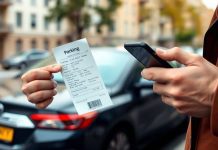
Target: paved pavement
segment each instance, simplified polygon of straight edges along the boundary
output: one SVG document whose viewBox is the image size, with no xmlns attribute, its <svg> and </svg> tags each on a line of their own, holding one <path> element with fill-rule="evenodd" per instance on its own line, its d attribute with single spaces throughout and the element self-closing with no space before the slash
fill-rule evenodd
<svg viewBox="0 0 218 150">
<path fill-rule="evenodd" d="M 186 133 L 182 134 L 174 139 L 175 140 L 171 140 L 173 141 L 171 142 L 164 148 L 162 149 L 165 150 L 184 150 L 185 146 L 185 134 Z"/>
<path fill-rule="evenodd" d="M 5 79 L 9 79 L 12 78 L 18 74 L 19 70 L 8 70 L 10 71 L 6 70 L 0 70 L 0 85 Z"/>
<path fill-rule="evenodd" d="M 185 146 L 185 138 L 188 122 L 185 122 L 182 124 L 172 132 L 168 134 L 169 135 L 163 137 L 159 140 L 152 144 L 144 148 L 143 150 L 184 150 Z"/>
</svg>

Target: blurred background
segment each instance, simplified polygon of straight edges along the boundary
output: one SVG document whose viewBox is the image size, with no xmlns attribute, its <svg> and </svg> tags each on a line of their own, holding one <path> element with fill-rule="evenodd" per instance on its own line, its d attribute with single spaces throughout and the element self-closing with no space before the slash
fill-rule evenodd
<svg viewBox="0 0 218 150">
<path fill-rule="evenodd" d="M 123 44 L 127 42 L 140 41 L 144 41 L 153 47 L 170 48 L 174 46 L 181 47 L 183 50 L 202 55 L 204 35 L 209 26 L 214 11 L 218 2 L 217 0 L 97 0 L 0 0 L 0 102 L 0 149 L 73 149 L 89 149 L 91 145 L 97 145 L 93 141 L 99 141 L 101 149 L 115 150 L 128 150 L 134 146 L 138 145 L 138 141 L 150 144 L 143 145 L 142 149 L 164 149 L 168 150 L 173 149 L 180 150 L 184 149 L 184 143 L 188 117 L 180 115 L 171 108 L 162 104 L 159 96 L 152 93 L 152 83 L 141 79 L 139 74 L 141 67 L 133 60 L 123 52 Z M 60 95 L 56 97 L 61 100 L 65 105 L 57 101 L 54 102 L 52 106 L 44 111 L 37 109 L 27 101 L 26 97 L 22 94 L 20 76 L 25 72 L 33 68 L 55 63 L 51 53 L 54 47 L 76 40 L 82 38 L 87 38 L 90 45 L 93 50 L 95 58 L 101 74 L 111 97 L 114 102 L 114 108 L 102 112 L 98 112 L 91 117 L 91 121 L 84 127 L 82 123 L 87 120 L 86 116 L 74 116 L 69 120 L 58 120 L 61 122 L 52 122 L 52 117 L 44 114 L 56 114 L 58 119 L 60 114 L 68 115 L 76 115 L 75 110 L 72 112 L 71 100 L 67 94 L 63 80 L 60 75 L 55 78 L 61 88 L 58 92 Z M 120 81 L 112 86 L 107 84 L 115 81 Z M 86 134 L 94 138 L 84 140 Z M 126 93 L 130 94 L 131 99 L 126 98 Z M 24 132 L 25 132 L 26 138 L 20 138 Z M 136 130 L 139 133 L 134 135 L 132 130 Z M 22 121 L 17 118 L 28 117 Z M 129 125 L 123 118 L 130 120 Z M 153 116 L 147 112 L 156 112 Z M 88 132 L 84 132 L 77 134 L 83 130 L 88 130 Z M 131 72 L 138 72 L 132 76 Z M 93 147 L 93 149 L 100 149 L 99 147 Z M 138 99 L 144 99 L 144 101 L 138 101 Z M 79 143 L 72 146 L 71 143 Z M 20 121 L 22 125 L 17 125 Z M 42 116 L 35 115 L 40 113 Z M 1 114 L 5 110 L 5 114 Z M 126 70 L 127 67 L 131 69 Z M 143 105 L 147 106 L 142 108 Z"/>
<path fill-rule="evenodd" d="M 197 0 L 175 0 L 173 1 L 167 0 L 89 0 L 76 1 L 58 0 L 0 0 L 0 58 L 3 59 L 20 52 L 32 49 L 49 50 L 57 46 L 76 39 L 83 37 L 87 38 L 91 46 L 122 46 L 124 42 L 133 41 L 145 41 L 150 44 L 169 47 L 186 45 L 196 49 L 202 47 L 204 34 L 207 29 L 215 7 L 216 7 L 216 1 L 214 0 L 207 1 Z"/>
</svg>

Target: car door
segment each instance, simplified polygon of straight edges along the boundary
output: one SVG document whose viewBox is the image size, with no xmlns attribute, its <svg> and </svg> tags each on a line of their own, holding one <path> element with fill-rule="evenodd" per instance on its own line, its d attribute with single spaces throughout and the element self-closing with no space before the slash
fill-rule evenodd
<svg viewBox="0 0 218 150">
<path fill-rule="evenodd" d="M 32 65 L 33 64 L 42 59 L 45 58 L 44 53 L 40 52 L 33 52 L 29 54 L 28 59 L 28 64 Z"/>
<path fill-rule="evenodd" d="M 165 125 L 170 121 L 170 117 L 169 117 L 173 111 L 173 109 L 166 105 L 162 103 L 161 98 L 161 97 L 153 92 L 152 87 L 147 86 L 147 89 L 145 85 L 145 88 L 140 88 L 140 97 L 137 99 L 138 103 L 137 109 L 138 125 L 138 130 L 140 136 L 141 134 L 141 137 L 157 134 L 158 134 L 161 129 Z M 144 78 L 139 81 L 141 82 L 145 82 Z"/>
</svg>

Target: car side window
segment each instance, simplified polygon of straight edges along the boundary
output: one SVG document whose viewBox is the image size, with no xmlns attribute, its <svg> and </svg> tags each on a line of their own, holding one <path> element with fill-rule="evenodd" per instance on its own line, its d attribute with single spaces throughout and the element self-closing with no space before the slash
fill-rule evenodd
<svg viewBox="0 0 218 150">
<path fill-rule="evenodd" d="M 29 59 L 35 59 L 42 58 L 43 57 L 43 53 L 38 52 L 34 52 L 29 55 Z"/>
</svg>

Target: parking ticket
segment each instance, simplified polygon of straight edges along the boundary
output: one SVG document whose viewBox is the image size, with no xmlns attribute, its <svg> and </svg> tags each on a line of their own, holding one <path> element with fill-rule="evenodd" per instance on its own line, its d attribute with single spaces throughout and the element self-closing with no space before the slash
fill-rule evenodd
<svg viewBox="0 0 218 150">
<path fill-rule="evenodd" d="M 56 60 L 62 67 L 62 75 L 67 88 L 72 98 L 73 102 L 78 114 L 82 114 L 101 109 L 112 105 L 113 104 L 107 90 L 101 77 L 89 47 L 88 43 L 86 39 L 83 39 L 76 41 L 54 48 L 53 51 Z"/>
</svg>

